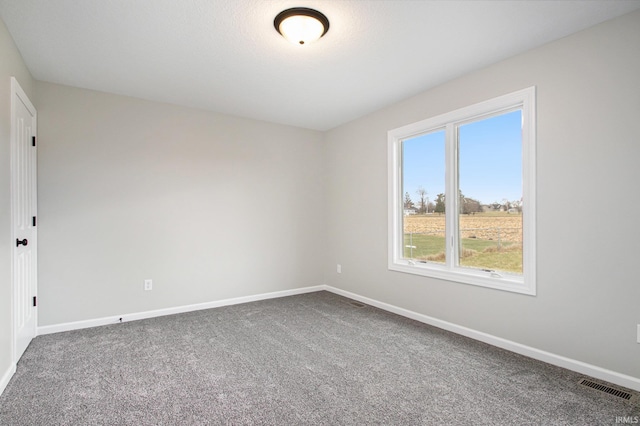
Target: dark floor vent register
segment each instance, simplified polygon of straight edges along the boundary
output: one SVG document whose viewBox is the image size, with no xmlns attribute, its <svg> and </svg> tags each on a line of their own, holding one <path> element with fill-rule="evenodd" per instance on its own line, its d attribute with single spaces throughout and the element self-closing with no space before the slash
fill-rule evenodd
<svg viewBox="0 0 640 426">
<path fill-rule="evenodd" d="M 623 399 L 629 401 L 631 401 L 634 394 L 627 392 L 623 390 L 591 381 L 592 380 L 582 379 L 579 384 L 592 388 L 599 391 L 604 392 Z"/>
</svg>

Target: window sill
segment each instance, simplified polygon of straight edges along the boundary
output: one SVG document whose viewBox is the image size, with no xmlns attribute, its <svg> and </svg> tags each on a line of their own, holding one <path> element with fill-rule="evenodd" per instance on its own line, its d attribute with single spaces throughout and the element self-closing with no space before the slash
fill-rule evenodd
<svg viewBox="0 0 640 426">
<path fill-rule="evenodd" d="M 535 286 L 525 284 L 523 276 L 512 275 L 504 273 L 499 273 L 499 277 L 493 272 L 474 269 L 466 270 L 462 268 L 454 270 L 449 269 L 443 265 L 423 263 L 403 260 L 401 261 L 393 262 L 388 265 L 389 270 L 445 280 L 495 289 L 534 296 L 536 295 Z"/>
</svg>

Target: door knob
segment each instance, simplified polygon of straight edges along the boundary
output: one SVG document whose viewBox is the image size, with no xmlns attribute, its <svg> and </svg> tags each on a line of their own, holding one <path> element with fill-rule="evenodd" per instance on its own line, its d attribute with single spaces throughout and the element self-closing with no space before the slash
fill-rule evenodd
<svg viewBox="0 0 640 426">
<path fill-rule="evenodd" d="M 27 246 L 28 245 L 28 241 L 26 238 L 22 240 L 17 239 L 16 242 L 16 247 L 19 247 L 21 245 Z"/>
</svg>

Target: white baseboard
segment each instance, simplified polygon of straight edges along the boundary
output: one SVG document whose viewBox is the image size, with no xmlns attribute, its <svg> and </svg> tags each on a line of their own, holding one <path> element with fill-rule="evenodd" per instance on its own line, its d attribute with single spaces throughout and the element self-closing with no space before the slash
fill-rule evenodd
<svg viewBox="0 0 640 426">
<path fill-rule="evenodd" d="M 325 285 L 315 286 L 235 298 L 203 303 L 136 313 L 119 315 L 95 319 L 44 326 L 37 329 L 37 334 L 41 335 L 119 323 L 121 317 L 124 322 L 232 305 L 320 291 L 324 290 L 365 303 L 396 314 L 477 340 L 535 359 L 631 389 L 640 391 L 640 378 L 634 377 L 541 350 L 492 335 L 435 318 L 333 287 Z M 15 371 L 15 364 L 13 370 L 7 372 L 0 383 L 0 394 Z"/>
<path fill-rule="evenodd" d="M 640 378 L 627 375 L 541 350 L 492 335 L 418 313 L 339 289 L 329 286 L 324 286 L 327 291 L 368 304 L 393 313 L 477 340 L 535 359 L 570 370 L 631 389 L 640 391 Z"/>
<path fill-rule="evenodd" d="M 121 318 L 123 322 L 126 322 L 181 313 L 189 312 L 256 301 L 289 296 L 326 290 L 323 285 L 261 294 L 234 298 L 202 303 L 182 306 L 161 309 L 143 312 L 118 315 L 94 319 L 43 326 L 37 328 L 37 334 L 42 335 L 87 328 L 119 323 Z"/>
<path fill-rule="evenodd" d="M 16 371 L 16 364 L 12 364 L 5 372 L 0 380 L 0 396 L 3 393 L 10 380 L 15 373 Z"/>
</svg>

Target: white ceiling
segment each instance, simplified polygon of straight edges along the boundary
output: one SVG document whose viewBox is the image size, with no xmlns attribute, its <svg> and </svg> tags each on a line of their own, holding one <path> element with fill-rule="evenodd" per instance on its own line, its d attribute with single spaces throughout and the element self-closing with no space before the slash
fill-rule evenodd
<svg viewBox="0 0 640 426">
<path fill-rule="evenodd" d="M 524 1 L 314 0 L 0 0 L 0 13 L 34 77 L 39 80 L 188 106 L 267 121 L 321 130 L 332 128 L 458 76 L 639 8 L 640 0 Z M 272 20 L 281 10 L 297 6 L 312 7 L 324 13 L 330 20 L 330 31 L 318 42 L 304 46 L 291 45 L 275 31 Z"/>
</svg>

